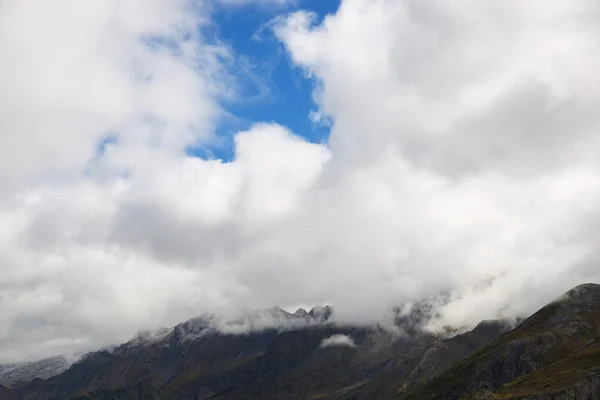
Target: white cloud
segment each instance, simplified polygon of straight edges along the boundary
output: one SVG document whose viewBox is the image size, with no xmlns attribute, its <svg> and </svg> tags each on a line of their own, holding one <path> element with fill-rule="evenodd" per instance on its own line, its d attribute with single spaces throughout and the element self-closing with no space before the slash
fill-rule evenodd
<svg viewBox="0 0 600 400">
<path fill-rule="evenodd" d="M 328 347 L 340 346 L 355 347 L 354 340 L 350 336 L 342 334 L 336 334 L 324 339 L 323 339 L 320 346 L 321 348 Z"/>
<path fill-rule="evenodd" d="M 12 0 L 0 7 L 0 132 L 0 315 L 0 361 L 13 361 L 88 349 L 130 338 L 135 331 L 176 323 L 203 312 L 310 304 L 333 304 L 340 321 L 366 322 L 384 319 L 390 306 L 445 292 L 451 301 L 439 309 L 442 316 L 431 326 L 475 324 L 481 319 L 530 311 L 581 281 L 597 280 L 598 195 L 600 188 L 598 96 L 600 57 L 594 49 L 600 33 L 599 15 L 593 0 L 541 1 L 436 2 L 344 0 L 338 12 L 314 27 L 308 14 L 297 13 L 280 20 L 275 31 L 294 61 L 318 80 L 319 112 L 335 121 L 327 147 L 306 142 L 281 126 L 260 123 L 235 137 L 235 159 L 229 163 L 185 157 L 184 146 L 211 139 L 221 96 L 231 96 L 235 81 L 228 70 L 233 51 L 206 43 L 196 26 L 211 22 L 205 3 L 178 1 L 89 1 L 83 9 L 78 1 L 57 0 L 50 2 Z M 116 133 L 116 139 L 101 155 L 95 154 L 99 141 Z"/>
<path fill-rule="evenodd" d="M 521 3 L 511 1 L 435 3 L 345 0 L 337 14 L 316 27 L 310 14 L 299 12 L 279 23 L 276 33 L 287 45 L 291 58 L 318 79 L 323 89 L 319 94 L 321 112 L 334 117 L 336 123 L 329 138 L 333 155 L 327 185 L 335 196 L 336 209 L 349 220 L 347 231 L 362 255 L 342 264 L 354 274 L 364 273 L 367 281 L 377 274 L 388 277 L 389 293 L 403 293 L 400 297 L 447 291 L 454 293 L 453 301 L 443 309 L 442 323 L 472 323 L 488 314 L 528 311 L 551 297 L 551 291 L 560 291 L 581 280 L 598 279 L 597 274 L 575 266 L 594 248 L 594 239 L 581 237 L 596 211 L 599 187 L 597 153 L 599 118 L 593 107 L 600 94 L 600 81 L 594 72 L 600 64 L 598 56 L 587 57 L 599 36 L 597 7 L 592 1 L 560 2 L 532 1 L 523 8 Z"/>
<path fill-rule="evenodd" d="M 82 2 L 66 0 L 48 2 L 28 1 L 10 1 L 4 4 L 0 14 L 3 61 L 0 71 L 0 84 L 3 88 L 1 126 L 0 155 L 4 161 L 1 191 L 16 190 L 26 185 L 71 177 L 80 172 L 93 157 L 96 141 L 109 132 L 119 132 L 119 140 L 124 143 L 157 144 L 177 150 L 190 139 L 188 135 L 203 131 L 189 128 L 198 128 L 217 112 L 213 97 L 216 88 L 196 72 L 196 64 L 201 63 L 203 73 L 212 78 L 220 74 L 215 56 L 224 50 L 201 44 L 195 27 L 203 22 L 201 9 L 192 14 L 184 0 L 165 2 L 160 0 L 123 2 L 105 1 Z M 143 42 L 154 37 L 178 43 L 178 48 L 150 47 Z M 161 132 L 152 129 L 145 121 L 163 122 L 166 126 Z"/>
<path fill-rule="evenodd" d="M 29 1 L 7 1 L 0 10 L 0 50 L 4 56 L 0 71 L 0 132 L 0 157 L 4 162 L 0 177 L 0 269 L 0 349 L 6 359 L 28 358 L 94 346 L 127 336 L 142 325 L 154 325 L 174 305 L 167 296 L 181 290 L 183 306 L 199 297 L 183 288 L 201 277 L 187 270 L 176 271 L 149 258 L 109 246 L 116 214 L 125 197 L 151 183 L 150 175 L 162 167 L 178 167 L 183 146 L 195 140 L 207 140 L 212 119 L 220 112 L 216 100 L 230 79 L 218 61 L 228 50 L 204 43 L 197 31 L 207 20 L 202 3 L 191 7 L 187 1 L 79 1 L 58 0 L 49 2 Z M 117 134 L 117 144 L 108 147 L 103 158 L 96 157 L 97 145 L 108 134 Z M 149 311 L 154 300 L 160 309 Z M 208 290 L 202 296 L 211 296 Z"/>
</svg>

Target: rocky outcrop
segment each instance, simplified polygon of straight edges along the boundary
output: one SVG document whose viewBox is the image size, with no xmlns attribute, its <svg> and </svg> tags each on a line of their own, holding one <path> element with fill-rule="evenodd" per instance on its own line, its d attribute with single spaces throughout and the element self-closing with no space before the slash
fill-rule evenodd
<svg viewBox="0 0 600 400">
<path fill-rule="evenodd" d="M 600 337 L 582 346 L 565 357 L 534 372 L 513 381 L 499 389 L 495 395 L 501 398 L 524 399 L 595 399 L 600 398 Z"/>
</svg>

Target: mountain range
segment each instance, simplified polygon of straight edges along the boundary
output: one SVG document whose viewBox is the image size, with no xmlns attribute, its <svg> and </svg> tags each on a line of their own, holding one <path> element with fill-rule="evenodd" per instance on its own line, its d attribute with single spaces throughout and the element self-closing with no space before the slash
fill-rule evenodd
<svg viewBox="0 0 600 400">
<path fill-rule="evenodd" d="M 510 399 L 535 400 L 600 399 L 600 285 L 585 284 L 572 289 L 527 318 L 517 321 L 487 320 L 467 332 L 451 330 L 438 335 L 421 329 L 428 310 L 417 306 L 408 313 L 398 313 L 395 327 L 340 325 L 332 322 L 333 308 L 321 307 L 289 313 L 277 307 L 249 313 L 235 321 L 225 322 L 207 314 L 167 329 L 141 333 L 130 341 L 119 346 L 88 353 L 73 363 L 61 357 L 31 363 L 0 366 L 0 400 L 147 400 L 233 400 L 252 399 L 271 400 L 448 399 L 483 400 Z"/>
</svg>

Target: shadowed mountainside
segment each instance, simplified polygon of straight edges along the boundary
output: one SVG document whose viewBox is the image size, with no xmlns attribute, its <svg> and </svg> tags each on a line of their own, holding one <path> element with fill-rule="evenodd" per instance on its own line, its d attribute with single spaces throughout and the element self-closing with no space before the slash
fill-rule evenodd
<svg viewBox="0 0 600 400">
<path fill-rule="evenodd" d="M 554 380 L 545 382 L 549 386 L 571 380 L 555 373 L 566 365 L 571 365 L 577 371 L 588 369 L 585 364 L 586 359 L 594 366 L 593 350 L 596 346 L 584 351 L 585 346 L 600 335 L 600 285 L 584 284 L 571 290 L 538 311 L 511 331 L 452 366 L 425 384 L 404 395 L 399 394 L 399 398 L 414 399 L 457 399 L 469 394 L 481 397 L 488 392 L 490 396 L 504 385 L 513 382 L 512 391 L 509 385 L 500 391 L 512 395 L 518 393 L 519 389 L 540 380 L 548 371 L 555 371 Z"/>
<path fill-rule="evenodd" d="M 588 284 L 576 287 L 541 309 L 514 328 L 504 321 L 483 321 L 472 330 L 450 337 L 423 332 L 419 327 L 428 316 L 427 309 L 416 307 L 411 314 L 400 316 L 396 321 L 402 335 L 376 326 L 339 326 L 329 322 L 331 308 L 321 308 L 289 314 L 278 308 L 252 313 L 228 329 L 217 328 L 211 318 L 197 318 L 170 329 L 144 334 L 116 348 L 90 353 L 61 374 L 45 380 L 38 379 L 14 388 L 0 387 L 0 400 L 47 400 L 69 399 L 110 400 L 158 399 L 191 400 L 234 400 L 251 399 L 274 400 L 445 399 L 519 399 L 540 400 L 587 399 L 600 398 L 600 285 Z M 279 328 L 265 323 L 264 312 L 278 321 Z"/>
</svg>

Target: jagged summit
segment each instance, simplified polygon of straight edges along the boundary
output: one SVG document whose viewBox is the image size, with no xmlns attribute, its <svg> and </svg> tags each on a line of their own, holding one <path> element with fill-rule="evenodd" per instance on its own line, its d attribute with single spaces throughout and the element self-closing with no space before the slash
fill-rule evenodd
<svg viewBox="0 0 600 400">
<path fill-rule="evenodd" d="M 324 306 L 317 306 L 313 308 L 308 312 L 308 316 L 314 318 L 320 319 L 324 321 L 328 320 L 332 314 L 334 309 L 330 306 L 326 305 Z"/>
<path fill-rule="evenodd" d="M 308 312 L 305 309 L 301 308 L 297 308 L 299 309 L 295 311 L 293 315 L 298 318 L 302 318 L 306 316 L 307 316 Z"/>
<path fill-rule="evenodd" d="M 272 306 L 274 307 L 267 308 L 264 312 L 272 314 L 286 315 L 290 315 L 290 313 L 289 313 L 278 306 Z M 264 310 L 260 310 L 257 312 L 261 312 Z"/>
<path fill-rule="evenodd" d="M 282 331 L 323 324 L 329 320 L 333 311 L 331 306 L 316 306 L 308 312 L 304 309 L 300 308 L 292 314 L 277 306 L 246 312 L 234 319 L 227 319 L 208 314 L 201 315 L 169 328 L 161 328 L 151 331 L 141 331 L 130 341 L 117 347 L 129 347 L 143 345 L 154 342 L 173 339 L 179 341 L 193 340 L 201 336 L 218 332 L 233 333 L 238 333 L 260 331 L 266 329 L 273 329 Z"/>
</svg>

